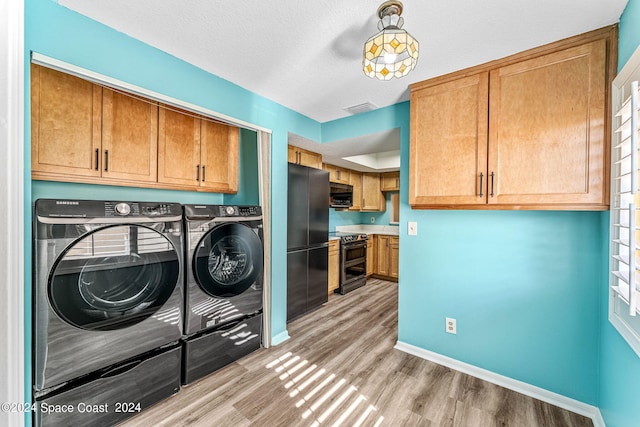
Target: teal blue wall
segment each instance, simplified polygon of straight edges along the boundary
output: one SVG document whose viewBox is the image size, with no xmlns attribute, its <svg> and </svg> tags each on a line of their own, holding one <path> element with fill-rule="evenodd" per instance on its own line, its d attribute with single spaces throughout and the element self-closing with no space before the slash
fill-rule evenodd
<svg viewBox="0 0 640 427">
<path fill-rule="evenodd" d="M 626 362 L 639 378 L 638 360 L 610 328 L 603 312 L 607 249 L 606 234 L 607 213 L 591 212 L 443 211 L 414 211 L 408 206 L 409 102 L 321 124 L 62 7 L 50 0 L 26 0 L 25 23 L 25 47 L 28 55 L 32 50 L 79 66 L 261 126 L 272 130 L 272 200 L 286 200 L 286 151 L 288 131 L 315 141 L 329 142 L 399 127 L 401 140 L 401 228 L 399 300 L 399 340 L 591 404 L 600 403 L 605 417 L 614 427 L 631 425 L 624 421 L 639 419 L 638 409 L 623 408 L 624 398 L 611 390 L 638 393 L 638 383 L 613 370 L 605 362 Z M 156 199 L 160 197 L 182 202 L 225 196 L 52 183 L 33 183 L 33 196 L 28 167 L 31 158 L 26 152 L 27 213 L 33 198 L 73 194 L 75 198 L 100 190 L 100 198 Z M 272 336 L 281 336 L 286 330 L 286 248 L 284 239 L 272 240 Z M 620 33 L 633 47 L 638 45 L 638 17 L 638 0 L 631 0 L 623 18 Z M 272 232 L 275 237 L 286 231 L 286 213 L 279 209 L 272 210 Z M 458 335 L 444 334 L 444 316 L 458 319 Z M 25 139 L 30 142 L 29 91 L 26 85 Z M 419 236 L 406 236 L 406 221 L 418 221 Z M 27 261 L 25 299 L 30 302 L 30 261 Z M 30 330 L 30 309 L 27 304 L 25 329 Z M 599 346 L 612 346 L 602 350 L 602 363 L 598 360 Z M 25 81 L 30 81 L 27 62 Z M 28 342 L 26 364 L 30 366 Z M 30 242 L 30 227 L 24 233 Z M 28 248 L 25 259 L 32 259 Z"/>
<path fill-rule="evenodd" d="M 63 7 L 50 0 L 25 0 L 25 144 L 27 148 L 25 155 L 25 211 L 31 212 L 31 200 L 37 197 L 56 197 L 60 195 L 77 197 L 135 199 L 142 200 L 164 198 L 181 202 L 223 200 L 220 196 L 182 192 L 68 184 L 34 183 L 32 197 L 30 176 L 29 67 L 30 52 L 34 51 L 90 70 L 254 124 L 272 131 L 271 174 L 272 195 L 274 200 L 286 200 L 287 134 L 291 132 L 312 140 L 321 140 L 320 124 L 304 116 L 136 40 Z M 273 337 L 286 335 L 286 239 L 272 239 L 271 295 L 272 313 L 271 325 Z M 25 330 L 31 330 L 30 300 L 31 296 L 31 252 L 28 244 L 25 255 Z M 286 232 L 286 210 L 273 208 L 272 217 L 272 235 L 277 236 Z M 31 346 L 27 338 L 25 366 L 30 366 Z M 31 230 L 29 224 L 25 228 L 25 241 L 31 241 Z M 30 372 L 26 371 L 26 383 L 31 384 Z M 31 223 L 30 213 L 25 219 L 26 225 Z"/>
<path fill-rule="evenodd" d="M 334 231 L 336 226 L 341 226 L 362 224 L 367 225 L 389 225 L 390 221 L 391 203 L 390 199 L 392 192 L 387 192 L 385 196 L 386 200 L 386 208 L 384 212 L 352 212 L 334 209 L 330 209 L 329 222 L 329 230 Z M 375 223 L 371 223 L 371 216 L 375 219 Z"/>
<path fill-rule="evenodd" d="M 640 359 L 608 321 L 608 288 L 607 259 L 602 259 L 604 273 L 601 278 L 602 284 L 600 289 L 601 309 L 600 365 L 599 374 L 599 406 L 607 427 L 624 427 L 640 425 Z M 625 64 L 633 53 L 640 45 L 640 0 L 630 0 L 620 20 L 619 35 L 619 70 Z M 602 221 L 601 230 L 604 242 L 609 240 L 609 215 Z"/>
<path fill-rule="evenodd" d="M 223 198 L 223 204 L 246 205 L 260 205 L 259 192 L 258 159 L 258 153 L 257 132 L 245 129 L 240 129 L 240 155 L 238 179 L 238 192 L 235 194 L 225 194 Z"/>
</svg>

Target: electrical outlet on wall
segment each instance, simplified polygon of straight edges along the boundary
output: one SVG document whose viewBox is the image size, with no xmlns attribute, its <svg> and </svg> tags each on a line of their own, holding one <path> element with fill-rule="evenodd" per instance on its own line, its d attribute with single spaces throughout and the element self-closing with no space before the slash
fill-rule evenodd
<svg viewBox="0 0 640 427">
<path fill-rule="evenodd" d="M 446 320 L 446 332 L 452 334 L 457 334 L 456 319 L 447 317 Z"/>
<path fill-rule="evenodd" d="M 375 223 L 375 217 L 371 216 L 373 217 L 370 217 L 370 221 L 372 224 Z"/>
</svg>

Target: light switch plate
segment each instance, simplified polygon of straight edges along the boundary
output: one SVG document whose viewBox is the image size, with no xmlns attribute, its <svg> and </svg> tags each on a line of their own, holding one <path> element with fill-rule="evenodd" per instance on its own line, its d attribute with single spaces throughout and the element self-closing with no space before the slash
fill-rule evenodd
<svg viewBox="0 0 640 427">
<path fill-rule="evenodd" d="M 414 236 L 418 234 L 417 231 L 417 222 L 408 222 L 408 235 L 412 235 Z"/>
</svg>

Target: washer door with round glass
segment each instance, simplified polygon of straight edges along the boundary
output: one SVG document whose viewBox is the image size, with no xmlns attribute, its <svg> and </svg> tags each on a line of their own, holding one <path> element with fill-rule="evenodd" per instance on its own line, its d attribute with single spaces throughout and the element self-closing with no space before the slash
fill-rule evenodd
<svg viewBox="0 0 640 427">
<path fill-rule="evenodd" d="M 175 288 L 179 277 L 179 255 L 172 243 L 156 230 L 142 226 L 130 225 L 104 227 L 86 234 L 67 248 L 55 264 L 49 279 L 49 300 L 56 313 L 68 323 L 82 329 L 100 331 L 115 330 L 136 324 L 151 316 L 167 302 Z"/>
<path fill-rule="evenodd" d="M 253 284 L 261 285 L 257 279 L 261 276 L 263 267 L 263 255 L 262 242 L 256 233 L 248 226 L 236 223 L 225 223 L 213 229 L 203 237 L 197 247 L 193 260 L 194 275 L 201 288 L 208 294 L 214 297 L 227 298 L 240 295 L 249 289 Z"/>
</svg>

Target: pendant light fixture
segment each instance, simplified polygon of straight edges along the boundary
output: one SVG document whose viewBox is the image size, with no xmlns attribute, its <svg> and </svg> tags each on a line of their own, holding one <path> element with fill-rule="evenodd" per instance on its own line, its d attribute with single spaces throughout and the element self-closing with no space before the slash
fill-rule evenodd
<svg viewBox="0 0 640 427">
<path fill-rule="evenodd" d="M 377 27 L 380 32 L 370 38 L 364 45 L 363 60 L 363 71 L 368 76 L 377 78 L 381 80 L 389 80 L 395 77 L 399 78 L 406 75 L 415 68 L 419 53 L 419 43 L 409 33 L 402 29 L 405 20 L 401 17 L 403 6 L 400 1 L 391 0 L 383 3 L 378 9 L 377 13 L 380 19 Z"/>
</svg>

